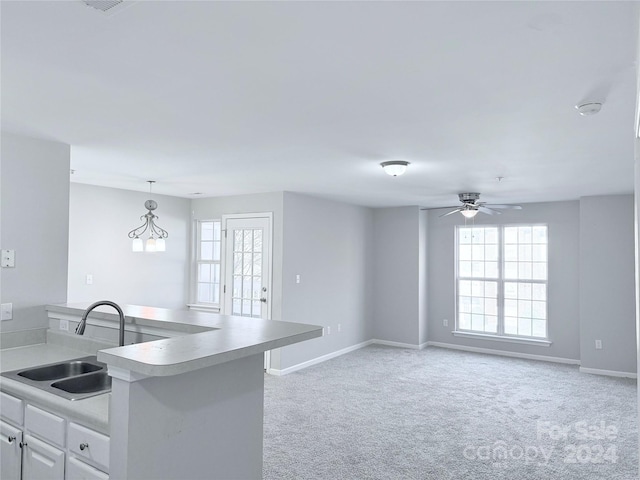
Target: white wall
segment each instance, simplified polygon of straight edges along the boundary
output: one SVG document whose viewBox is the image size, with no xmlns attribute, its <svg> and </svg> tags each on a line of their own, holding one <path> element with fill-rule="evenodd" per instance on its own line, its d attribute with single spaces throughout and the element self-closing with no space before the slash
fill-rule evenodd
<svg viewBox="0 0 640 480">
<path fill-rule="evenodd" d="M 273 216 L 272 248 L 273 256 L 272 287 L 272 309 L 271 314 L 273 320 L 282 320 L 282 267 L 283 243 L 282 239 L 283 219 L 283 192 L 275 192 L 250 195 L 244 195 L 195 199 L 191 202 L 192 214 L 192 222 L 196 220 L 219 220 L 223 215 L 232 214 L 272 212 Z"/>
<path fill-rule="evenodd" d="M 374 209 L 374 268 L 373 272 L 374 292 L 373 337 L 377 339 L 414 345 L 418 346 L 426 335 L 426 329 L 420 324 L 424 315 L 426 292 L 426 268 L 421 269 L 426 246 L 425 225 L 420 223 L 424 216 L 417 206 Z"/>
<path fill-rule="evenodd" d="M 581 367 L 624 372 L 636 372 L 635 299 L 634 238 L 634 195 L 584 197 L 580 199 L 580 349 Z M 602 350 L 595 350 L 595 339 L 602 340 Z"/>
<path fill-rule="evenodd" d="M 373 257 L 373 217 L 371 209 L 322 199 L 300 194 L 284 192 L 283 266 L 283 296 L 282 321 L 307 323 L 331 327 L 331 334 L 323 337 L 283 348 L 279 353 L 279 366 L 273 365 L 274 368 L 284 369 L 371 339 L 372 292 L 371 283 L 373 272 L 372 265 L 378 260 Z M 296 275 L 300 275 L 301 283 L 296 283 Z M 342 329 L 338 333 L 338 323 Z"/>
<path fill-rule="evenodd" d="M 634 184 L 635 200 L 634 206 L 635 210 L 634 215 L 634 222 L 635 242 L 634 246 L 635 254 L 635 290 L 636 312 L 636 345 L 637 371 L 640 371 L 640 230 L 640 137 L 640 125 L 637 118 L 634 126 L 635 130 L 634 146 L 635 168 L 635 180 Z M 636 98 L 636 116 L 640 115 L 640 31 L 637 42 L 636 81 L 637 85 Z M 638 400 L 638 411 L 640 411 L 640 391 L 639 389 Z M 640 390 L 640 383 L 638 387 Z"/>
<path fill-rule="evenodd" d="M 636 361 L 637 371 L 640 371 L 640 139 L 636 135 L 634 152 L 635 158 L 635 185 L 634 222 L 635 242 L 634 246 L 635 256 L 635 295 L 636 309 L 635 318 L 636 334 L 635 338 L 636 344 Z M 637 396 L 638 398 L 637 407 L 640 412 L 640 382 L 638 385 L 639 390 Z M 639 84 L 638 93 L 640 90 L 640 74 L 638 74 L 638 80 Z M 638 99 L 638 105 L 640 108 L 640 93 Z M 640 72 L 640 61 L 637 66 Z M 635 126 L 640 129 L 640 124 Z M 639 42 L 639 54 L 640 52 L 640 40 Z"/>
<path fill-rule="evenodd" d="M 190 199 L 180 198 L 125 190 L 72 183 L 70 202 L 68 302 L 89 302 L 106 299 L 125 304 L 149 305 L 166 308 L 186 309 L 189 281 Z M 157 200 L 158 206 L 154 213 L 159 217 L 156 223 L 170 233 L 166 243 L 166 251 L 161 253 L 132 252 L 128 232 L 142 223 L 140 216 L 147 213 L 143 203 L 150 198 Z M 93 285 L 86 285 L 86 274 L 93 274 Z"/>
<path fill-rule="evenodd" d="M 419 308 L 418 312 L 419 318 L 419 338 L 418 343 L 421 345 L 428 341 L 428 296 L 426 292 L 428 292 L 428 212 L 424 210 L 419 212 L 419 242 L 418 246 L 419 250 L 418 254 L 419 284 Z"/>
<path fill-rule="evenodd" d="M 15 268 L 1 268 L 0 295 L 2 303 L 13 303 L 13 320 L 1 322 L 0 327 L 3 332 L 42 328 L 46 328 L 48 323 L 44 305 L 50 303 L 64 303 L 67 297 L 67 265 L 69 213 L 69 179 L 70 149 L 69 145 L 3 133 L 0 159 L 1 187 L 0 216 L 2 249 L 15 249 Z"/>
<path fill-rule="evenodd" d="M 549 336 L 553 343 L 550 347 L 544 347 L 458 337 L 453 336 L 455 313 L 455 276 L 454 251 L 455 225 L 464 224 L 463 215 L 451 215 L 440 219 L 439 215 L 448 210 L 429 210 L 428 246 L 429 250 L 429 341 L 537 355 L 542 355 L 578 360 L 580 356 L 579 329 L 579 256 L 580 231 L 579 226 L 580 210 L 578 201 L 526 204 L 522 210 L 505 210 L 500 216 L 476 215 L 475 224 L 500 225 L 522 223 L 544 223 L 548 224 L 549 246 L 549 271 L 548 292 Z M 443 319 L 449 319 L 449 326 L 443 326 Z"/>
</svg>

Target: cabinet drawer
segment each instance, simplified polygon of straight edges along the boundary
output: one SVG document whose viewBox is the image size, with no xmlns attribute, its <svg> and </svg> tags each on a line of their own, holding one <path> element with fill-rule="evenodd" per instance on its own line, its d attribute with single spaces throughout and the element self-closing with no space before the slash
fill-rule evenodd
<svg viewBox="0 0 640 480">
<path fill-rule="evenodd" d="M 110 441 L 109 437 L 74 423 L 69 423 L 68 436 L 68 440 L 69 450 L 79 457 L 89 460 L 101 469 L 108 472 L 109 460 L 109 445 Z"/>
<path fill-rule="evenodd" d="M 17 398 L 3 392 L 0 392 L 0 416 L 10 422 L 21 426 L 23 423 L 23 401 Z"/>
<path fill-rule="evenodd" d="M 90 466 L 74 457 L 68 458 L 65 480 L 108 480 L 109 476 L 103 472 Z"/>
<path fill-rule="evenodd" d="M 25 412 L 25 428 L 31 433 L 35 434 L 45 440 L 63 447 L 65 446 L 65 420 L 62 418 L 48 412 L 40 409 L 31 405 L 27 405 Z"/>
</svg>

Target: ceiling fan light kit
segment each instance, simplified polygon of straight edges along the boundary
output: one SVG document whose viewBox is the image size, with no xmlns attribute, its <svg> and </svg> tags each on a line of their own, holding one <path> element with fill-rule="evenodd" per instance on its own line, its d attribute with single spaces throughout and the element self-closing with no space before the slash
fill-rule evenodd
<svg viewBox="0 0 640 480">
<path fill-rule="evenodd" d="M 519 210 L 523 208 L 518 205 L 492 204 L 487 204 L 484 202 L 478 202 L 481 193 L 473 192 L 469 192 L 467 193 L 459 193 L 458 196 L 462 205 L 439 216 L 442 217 L 460 212 L 466 219 L 474 218 L 479 212 L 491 215 L 502 214 L 497 209 L 514 209 Z"/>
<path fill-rule="evenodd" d="M 477 209 L 468 208 L 460 211 L 460 212 L 464 217 L 468 219 L 472 218 L 476 216 L 479 210 Z"/>
<path fill-rule="evenodd" d="M 386 173 L 391 176 L 399 176 L 405 173 L 407 167 L 410 163 L 406 161 L 394 160 L 396 161 L 387 161 L 380 164 Z"/>
</svg>

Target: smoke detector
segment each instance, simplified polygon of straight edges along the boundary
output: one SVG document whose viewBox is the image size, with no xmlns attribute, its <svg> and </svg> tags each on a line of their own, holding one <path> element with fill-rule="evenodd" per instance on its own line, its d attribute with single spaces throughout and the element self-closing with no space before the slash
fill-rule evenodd
<svg viewBox="0 0 640 480">
<path fill-rule="evenodd" d="M 575 106 L 575 107 L 582 116 L 588 116 L 597 114 L 602 109 L 602 103 L 598 102 L 589 102 L 587 103 L 579 104 Z"/>
<path fill-rule="evenodd" d="M 105 12 L 117 6 L 123 2 L 123 0 L 82 0 L 88 6 L 104 12 Z"/>
<path fill-rule="evenodd" d="M 132 0 L 128 1 L 120 0 L 81 0 L 83 4 L 94 9 L 104 13 L 107 16 L 111 16 L 116 14 L 132 5 L 136 2 Z"/>
</svg>

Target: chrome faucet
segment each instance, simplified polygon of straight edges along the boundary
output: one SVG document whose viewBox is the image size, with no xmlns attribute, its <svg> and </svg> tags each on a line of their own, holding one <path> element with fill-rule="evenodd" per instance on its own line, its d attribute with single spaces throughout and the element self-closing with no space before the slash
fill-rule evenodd
<svg viewBox="0 0 640 480">
<path fill-rule="evenodd" d="M 90 312 L 99 306 L 105 305 L 110 306 L 117 310 L 119 317 L 119 346 L 124 346 L 125 317 L 123 312 L 121 308 L 115 303 L 111 301 L 104 300 L 96 302 L 88 307 L 83 314 L 80 322 L 76 328 L 75 333 L 78 335 L 83 335 L 86 325 L 88 316 Z"/>
</svg>

